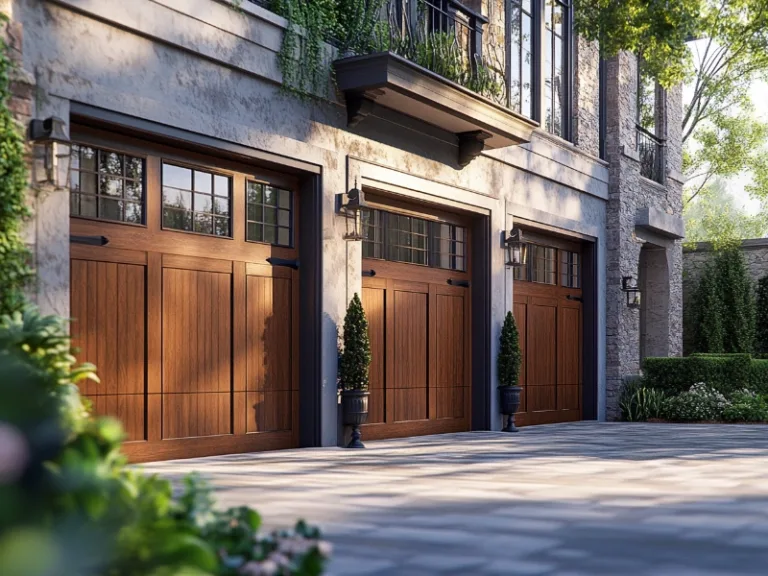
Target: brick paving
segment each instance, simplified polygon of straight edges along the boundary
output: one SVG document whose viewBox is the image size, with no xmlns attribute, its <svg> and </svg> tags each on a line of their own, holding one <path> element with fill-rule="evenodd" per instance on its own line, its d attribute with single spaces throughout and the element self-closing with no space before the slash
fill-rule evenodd
<svg viewBox="0 0 768 576">
<path fill-rule="evenodd" d="M 260 510 L 267 528 L 290 526 L 299 516 L 319 525 L 336 550 L 328 573 L 340 576 L 353 575 L 506 574 L 661 575 L 768 574 L 768 427 L 754 426 L 583 423 L 530 427 L 515 435 L 481 432 L 369 442 L 365 451 L 321 448 L 183 460 L 145 465 L 146 469 L 175 480 L 194 470 L 214 484 L 221 506 L 249 504 Z"/>
</svg>

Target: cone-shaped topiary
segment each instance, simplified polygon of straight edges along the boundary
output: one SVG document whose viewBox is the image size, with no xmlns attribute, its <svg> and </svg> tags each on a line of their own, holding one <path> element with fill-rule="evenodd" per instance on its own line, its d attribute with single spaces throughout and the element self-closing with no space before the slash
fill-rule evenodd
<svg viewBox="0 0 768 576">
<path fill-rule="evenodd" d="M 519 345 L 519 336 L 514 317 L 512 312 L 507 312 L 500 336 L 500 348 L 498 356 L 498 377 L 500 386 L 514 386 L 518 385 L 519 376 L 522 357 Z"/>
<path fill-rule="evenodd" d="M 339 363 L 339 385 L 342 390 L 356 390 L 367 391 L 369 383 L 369 368 L 371 360 L 371 353 L 367 321 L 361 301 L 356 292 L 348 307 L 344 324 L 343 347 Z"/>
</svg>

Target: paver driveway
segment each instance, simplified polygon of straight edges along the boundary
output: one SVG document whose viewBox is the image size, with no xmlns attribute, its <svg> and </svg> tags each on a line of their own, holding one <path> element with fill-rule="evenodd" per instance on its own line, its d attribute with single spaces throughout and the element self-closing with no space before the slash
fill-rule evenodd
<svg viewBox="0 0 768 576">
<path fill-rule="evenodd" d="M 516 435 L 482 432 L 370 442 L 367 450 L 309 449 L 175 461 L 144 466 L 173 479 L 196 470 L 214 482 L 221 505 L 253 505 L 261 512 L 268 527 L 291 525 L 298 516 L 320 525 L 336 549 L 329 573 L 341 575 L 480 574 L 768 574 L 768 426 L 735 426 L 577 423 L 526 428 Z"/>
</svg>

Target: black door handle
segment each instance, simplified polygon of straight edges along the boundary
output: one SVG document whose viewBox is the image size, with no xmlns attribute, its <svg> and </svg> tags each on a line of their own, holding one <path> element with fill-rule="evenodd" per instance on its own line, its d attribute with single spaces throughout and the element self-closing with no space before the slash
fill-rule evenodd
<svg viewBox="0 0 768 576">
<path fill-rule="evenodd" d="M 74 243 L 97 246 L 103 246 L 109 243 L 109 239 L 104 236 L 92 236 L 74 235 L 70 235 L 70 242 Z"/>
<path fill-rule="evenodd" d="M 450 285 L 460 287 L 470 287 L 470 285 L 469 281 L 464 280 L 460 280 L 448 279 L 447 282 Z"/>
<path fill-rule="evenodd" d="M 288 267 L 295 270 L 299 270 L 299 261 L 296 259 L 291 260 L 282 258 L 270 257 L 266 261 L 273 266 L 277 266 Z"/>
</svg>

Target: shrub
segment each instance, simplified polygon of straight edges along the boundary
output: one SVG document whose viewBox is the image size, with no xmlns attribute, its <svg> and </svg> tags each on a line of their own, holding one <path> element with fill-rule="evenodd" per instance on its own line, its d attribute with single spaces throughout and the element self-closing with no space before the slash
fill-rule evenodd
<svg viewBox="0 0 768 576">
<path fill-rule="evenodd" d="M 295 531 L 265 535 L 258 532 L 261 520 L 255 511 L 245 506 L 222 511 L 214 510 L 208 489 L 193 477 L 186 479 L 181 496 L 174 497 L 170 482 L 127 468 L 120 451 L 123 429 L 114 419 L 91 417 L 74 381 L 94 376 L 91 365 L 76 366 L 62 320 L 42 316 L 30 308 L 0 320 L 0 446 L 3 456 L 0 460 L 0 565 L 5 573 L 20 576 L 62 576 L 73 574 L 80 576 L 198 576 L 255 574 L 272 567 L 274 574 L 320 575 L 329 546 L 319 540 L 319 531 L 298 522 Z"/>
<path fill-rule="evenodd" d="M 359 295 L 355 293 L 348 307 L 344 323 L 343 347 L 339 362 L 339 385 L 342 390 L 367 390 L 369 383 L 369 368 L 371 360 L 371 354 L 367 320 Z"/>
<path fill-rule="evenodd" d="M 733 394 L 730 400 L 730 404 L 723 411 L 723 420 L 731 422 L 761 422 L 768 421 L 768 403 L 764 397 L 749 390 L 741 390 Z"/>
<path fill-rule="evenodd" d="M 675 396 L 669 397 L 664 400 L 661 412 L 664 418 L 672 421 L 691 422 L 717 420 L 721 419 L 724 410 L 728 405 L 726 398 L 719 392 L 701 382 L 693 385 L 689 390 Z"/>
<path fill-rule="evenodd" d="M 749 389 L 760 394 L 768 395 L 768 359 L 753 359 L 750 366 Z"/>
<path fill-rule="evenodd" d="M 518 385 L 520 368 L 522 360 L 521 351 L 519 345 L 519 336 L 514 317 L 512 312 L 508 311 L 503 324 L 500 339 L 500 347 L 497 362 L 498 378 L 500 386 L 514 386 Z"/>
<path fill-rule="evenodd" d="M 689 390 L 691 386 L 699 382 L 707 382 L 708 386 L 724 394 L 728 395 L 735 391 L 749 386 L 751 377 L 751 357 L 747 354 L 695 354 L 688 357 L 655 358 L 651 357 L 644 359 L 643 366 L 645 385 L 649 387 L 663 390 L 669 395 L 674 395 Z"/>
<path fill-rule="evenodd" d="M 623 421 L 632 422 L 641 422 L 656 418 L 662 417 L 662 409 L 666 397 L 663 391 L 656 389 L 639 386 L 625 396 L 623 395 L 620 405 Z"/>
<path fill-rule="evenodd" d="M 768 275 L 767 275 L 758 280 L 756 295 L 756 324 L 755 347 L 755 351 L 760 354 L 764 354 L 768 355 Z"/>
</svg>

